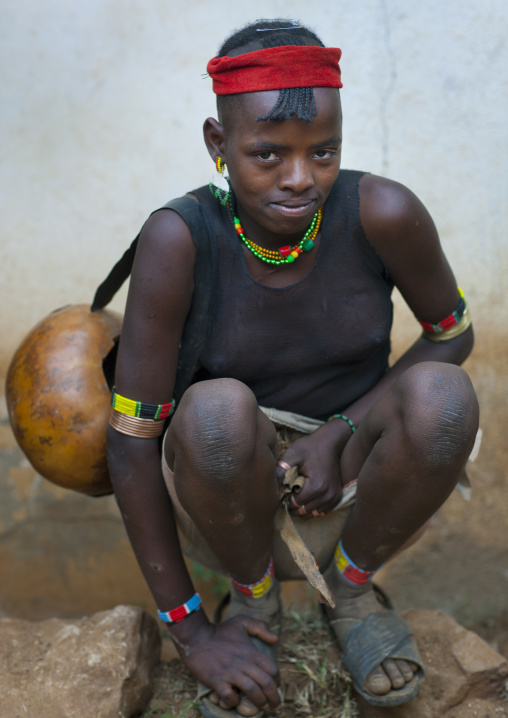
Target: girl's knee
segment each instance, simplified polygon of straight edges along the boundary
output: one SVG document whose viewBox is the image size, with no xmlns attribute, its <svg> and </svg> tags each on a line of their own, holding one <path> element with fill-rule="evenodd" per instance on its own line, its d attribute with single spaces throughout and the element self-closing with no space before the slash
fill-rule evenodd
<svg viewBox="0 0 508 718">
<path fill-rule="evenodd" d="M 395 388 L 397 404 L 405 435 L 421 452 L 421 458 L 430 469 L 464 463 L 472 448 L 478 427 L 479 412 L 477 399 L 470 379 L 466 372 L 458 366 L 436 362 L 425 362 L 412 367 L 402 375 Z"/>
<path fill-rule="evenodd" d="M 259 409 L 254 395 L 246 385 L 234 379 L 223 378 L 200 382 L 193 385 L 186 391 L 171 424 L 171 442 L 176 455 L 212 481 L 220 476 L 222 482 L 237 475 L 239 467 L 251 460 L 255 453 L 259 437 Z"/>
</svg>

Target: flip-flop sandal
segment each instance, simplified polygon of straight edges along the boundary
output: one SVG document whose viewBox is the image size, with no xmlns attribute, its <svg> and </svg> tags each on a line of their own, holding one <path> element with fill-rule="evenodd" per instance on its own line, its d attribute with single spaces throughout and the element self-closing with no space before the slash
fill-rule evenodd
<svg viewBox="0 0 508 718">
<path fill-rule="evenodd" d="M 373 613 L 364 620 L 349 618 L 330 619 L 325 613 L 328 622 L 342 651 L 342 663 L 352 677 L 355 690 L 370 704 L 383 707 L 390 707 L 403 704 L 412 700 L 418 693 L 419 687 L 425 676 L 422 662 L 410 626 L 393 610 L 390 600 L 378 586 L 373 588 L 380 604 L 389 609 L 379 613 Z M 418 666 L 412 680 L 399 689 L 394 689 L 383 695 L 373 694 L 364 687 L 365 680 L 371 671 L 382 663 L 386 658 L 405 660 Z"/>
<path fill-rule="evenodd" d="M 232 592 L 225 595 L 214 612 L 214 621 L 217 623 L 242 614 L 265 621 L 272 632 L 279 636 L 281 624 L 280 589 L 279 582 L 275 580 L 270 592 L 272 599 L 269 604 L 265 601 L 253 604 L 249 605 L 242 600 L 238 600 Z M 212 702 L 209 697 L 213 690 L 198 681 L 197 700 L 199 709 L 204 718 L 247 718 L 242 714 L 238 713 L 236 709 L 225 709 Z M 255 636 L 250 636 L 250 639 L 257 649 L 263 652 L 275 661 L 276 650 L 274 646 L 267 644 Z M 251 714 L 250 718 L 262 718 L 264 711 L 258 710 L 255 714 Z M 248 699 L 244 698 L 249 705 L 255 706 Z M 266 608 L 273 609 L 267 613 Z"/>
</svg>

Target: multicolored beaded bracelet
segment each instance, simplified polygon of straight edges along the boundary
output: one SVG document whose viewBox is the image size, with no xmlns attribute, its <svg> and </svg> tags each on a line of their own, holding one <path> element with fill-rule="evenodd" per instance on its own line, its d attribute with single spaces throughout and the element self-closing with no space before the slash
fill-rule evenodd
<svg viewBox="0 0 508 718">
<path fill-rule="evenodd" d="M 355 425 L 354 424 L 346 415 L 342 414 L 335 414 L 331 416 L 330 416 L 327 421 L 331 421 L 335 419 L 341 419 L 348 423 L 351 429 L 352 433 L 355 433 L 356 429 Z"/>
<path fill-rule="evenodd" d="M 335 559 L 336 565 L 339 571 L 347 580 L 356 585 L 362 585 L 368 582 L 376 572 L 375 570 L 369 571 L 359 568 L 349 557 L 345 551 L 342 544 L 342 540 L 340 540 L 335 553 Z"/>
<path fill-rule="evenodd" d="M 111 401 L 112 407 L 109 419 L 109 424 L 120 433 L 137 438 L 157 438 L 163 433 L 165 426 L 165 420 L 174 410 L 174 400 L 165 404 L 157 405 L 134 401 L 117 394 L 113 389 Z"/>
<path fill-rule="evenodd" d="M 166 612 L 158 611 L 159 618 L 166 624 L 172 624 L 181 622 L 190 615 L 200 609 L 202 601 L 198 593 L 195 593 L 193 597 L 189 601 L 178 607 L 170 611 Z"/>
<path fill-rule="evenodd" d="M 243 584 L 237 581 L 230 576 L 233 586 L 242 593 L 247 596 L 254 598 L 259 598 L 268 593 L 273 583 L 274 575 L 273 557 L 271 557 L 267 570 L 260 580 L 251 584 Z"/>
<path fill-rule="evenodd" d="M 112 407 L 119 412 L 134 417 L 146 419 L 159 420 L 164 419 L 172 414 L 174 406 L 174 401 L 172 398 L 171 402 L 163 404 L 151 404 L 132 400 L 117 394 L 114 387 L 111 402 Z"/>
<path fill-rule="evenodd" d="M 420 320 L 418 320 L 424 329 L 425 335 L 429 340 L 437 342 L 444 341 L 454 338 L 465 332 L 471 324 L 471 320 L 465 298 L 462 290 L 458 287 L 460 298 L 457 308 L 447 317 L 438 323 L 434 324 Z"/>
</svg>

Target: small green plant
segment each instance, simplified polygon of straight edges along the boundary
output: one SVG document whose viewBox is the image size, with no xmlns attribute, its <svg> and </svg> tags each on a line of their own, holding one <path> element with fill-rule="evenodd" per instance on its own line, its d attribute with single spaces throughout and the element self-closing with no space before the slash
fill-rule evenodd
<svg viewBox="0 0 508 718">
<path fill-rule="evenodd" d="M 318 675 L 311 670 L 306 664 L 299 662 L 296 663 L 296 666 L 303 670 L 319 687 L 322 690 L 326 690 L 327 684 L 327 674 L 328 668 L 326 659 L 321 662 L 320 669 Z"/>
<path fill-rule="evenodd" d="M 228 592 L 230 585 L 229 579 L 225 576 L 203 566 L 195 561 L 190 561 L 190 573 L 193 581 L 198 580 L 208 583 L 210 586 L 212 593 L 219 595 L 223 595 Z"/>
</svg>

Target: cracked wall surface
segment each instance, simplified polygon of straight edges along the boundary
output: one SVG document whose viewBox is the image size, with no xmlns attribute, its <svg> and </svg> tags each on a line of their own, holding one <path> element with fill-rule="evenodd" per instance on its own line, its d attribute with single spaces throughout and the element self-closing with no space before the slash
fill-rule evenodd
<svg viewBox="0 0 508 718">
<path fill-rule="evenodd" d="M 201 76 L 225 33 L 246 22 L 262 16 L 295 16 L 316 30 L 326 44 L 342 47 L 344 130 L 343 166 L 384 174 L 409 186 L 430 209 L 459 282 L 468 298 L 478 338 L 475 353 L 466 365 L 479 394 L 485 443 L 472 473 L 477 485 L 470 507 L 450 509 L 433 540 L 440 537 L 451 561 L 461 543 L 472 540 L 471 561 L 464 560 L 459 582 L 468 585 L 481 558 L 475 549 L 482 545 L 492 565 L 483 577 L 499 589 L 489 595 L 489 610 L 498 611 L 508 575 L 508 556 L 504 539 L 507 449 L 508 335 L 502 322 L 508 296 L 508 166 L 507 162 L 508 6 L 501 0 L 476 3 L 393 0 L 370 0 L 349 4 L 326 0 L 314 5 L 302 0 L 259 0 L 255 8 L 229 0 L 183 2 L 92 0 L 85 4 L 22 0 L 3 4 L 0 58 L 4 78 L 0 86 L 0 185 L 1 231 L 0 374 L 5 375 L 8 362 L 25 333 L 40 319 L 61 305 L 91 301 L 95 289 L 134 237 L 149 212 L 171 198 L 211 180 L 214 168 L 201 139 L 202 121 L 216 112 L 209 80 Z M 0 459 L 0 612 L 23 616 L 76 615 L 124 602 L 152 605 L 128 546 L 114 500 L 96 500 L 69 494 L 38 478 L 14 445 L 4 418 Z M 419 334 L 413 318 L 395 295 L 394 357 Z M 483 597 L 463 589 L 462 598 L 450 593 L 448 607 L 455 613 L 479 606 Z M 405 589 L 402 575 L 394 569 L 386 573 L 402 597 L 417 596 L 417 588 Z M 486 534 L 474 516 L 488 516 Z M 112 306 L 122 312 L 125 290 Z M 438 557 L 431 570 L 430 581 L 440 567 Z"/>
</svg>

